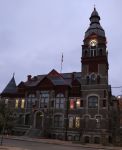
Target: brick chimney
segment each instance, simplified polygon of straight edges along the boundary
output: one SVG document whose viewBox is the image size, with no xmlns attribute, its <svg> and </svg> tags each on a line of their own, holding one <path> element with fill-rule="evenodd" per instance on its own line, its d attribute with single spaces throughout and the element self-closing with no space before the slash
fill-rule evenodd
<svg viewBox="0 0 122 150">
<path fill-rule="evenodd" d="M 32 76 L 30 75 L 27 76 L 27 81 L 30 81 Z"/>
</svg>

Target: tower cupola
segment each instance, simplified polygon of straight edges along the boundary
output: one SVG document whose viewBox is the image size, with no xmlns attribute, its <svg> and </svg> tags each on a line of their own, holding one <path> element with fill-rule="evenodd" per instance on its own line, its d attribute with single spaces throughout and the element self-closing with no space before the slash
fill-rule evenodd
<svg viewBox="0 0 122 150">
<path fill-rule="evenodd" d="M 89 27 L 85 33 L 85 39 L 94 34 L 96 34 L 96 35 L 101 37 L 105 37 L 105 33 L 104 30 L 100 24 L 100 17 L 95 7 L 94 8 L 94 9 L 90 17 L 90 26 Z"/>
</svg>

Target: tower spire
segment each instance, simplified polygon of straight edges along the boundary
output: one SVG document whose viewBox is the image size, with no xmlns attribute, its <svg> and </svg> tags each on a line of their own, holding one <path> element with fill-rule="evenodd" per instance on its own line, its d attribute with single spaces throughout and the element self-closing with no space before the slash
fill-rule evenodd
<svg viewBox="0 0 122 150">
<path fill-rule="evenodd" d="M 105 37 L 105 33 L 104 30 L 100 24 L 100 17 L 96 9 L 95 5 L 94 4 L 94 8 L 89 19 L 90 19 L 90 25 L 86 32 L 85 33 L 85 39 L 90 36 L 90 35 L 94 33 L 95 34 L 102 37 Z"/>
</svg>

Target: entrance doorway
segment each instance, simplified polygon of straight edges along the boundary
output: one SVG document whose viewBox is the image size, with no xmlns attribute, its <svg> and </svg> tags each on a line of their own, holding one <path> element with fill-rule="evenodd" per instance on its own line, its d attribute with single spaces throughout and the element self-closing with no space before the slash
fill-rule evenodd
<svg viewBox="0 0 122 150">
<path fill-rule="evenodd" d="M 35 128 L 38 129 L 42 129 L 43 127 L 43 119 L 44 115 L 43 112 L 37 112 L 35 115 Z"/>
</svg>

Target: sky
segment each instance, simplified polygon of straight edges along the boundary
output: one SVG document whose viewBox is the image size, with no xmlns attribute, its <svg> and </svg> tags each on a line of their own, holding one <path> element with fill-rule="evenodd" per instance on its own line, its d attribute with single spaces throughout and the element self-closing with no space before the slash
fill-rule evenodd
<svg viewBox="0 0 122 150">
<path fill-rule="evenodd" d="M 122 86 L 122 81 L 121 77 L 122 73 L 122 50 L 121 46 L 122 40 L 121 34 L 122 36 L 122 0 L 101 0 L 103 1 L 97 0 L 0 0 L 0 91 L 1 93 L 15 72 L 15 79 L 17 84 L 22 81 L 27 81 L 27 75 L 31 74 L 33 76 L 41 74 L 45 74 L 49 73 L 53 68 L 60 72 L 61 64 L 61 56 L 63 52 L 63 65 L 62 72 L 72 72 L 81 71 L 81 46 L 83 43 L 84 35 L 90 23 L 89 18 L 95 6 L 101 18 L 101 24 L 105 31 L 107 39 L 107 47 L 109 59 L 109 83 L 113 87 L 118 87 Z M 113 95 L 118 95 L 122 94 L 122 88 L 112 88 Z"/>
</svg>

